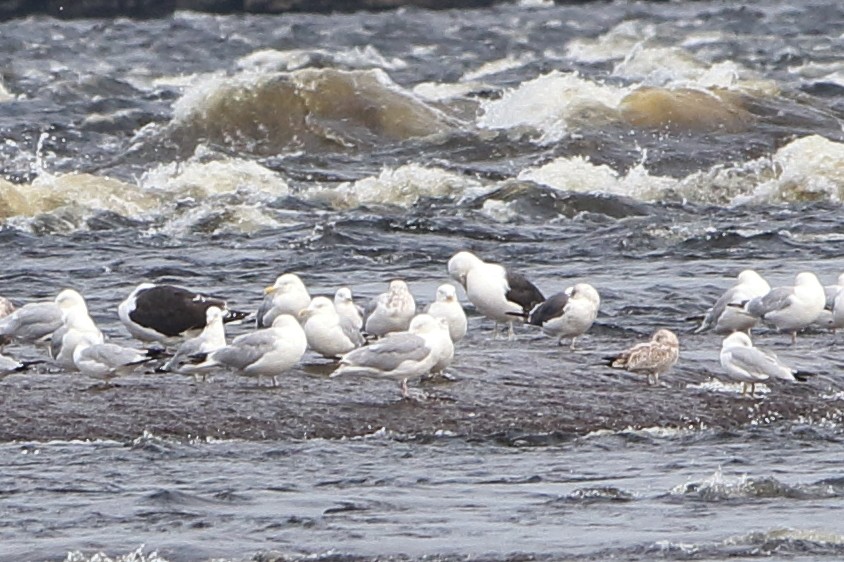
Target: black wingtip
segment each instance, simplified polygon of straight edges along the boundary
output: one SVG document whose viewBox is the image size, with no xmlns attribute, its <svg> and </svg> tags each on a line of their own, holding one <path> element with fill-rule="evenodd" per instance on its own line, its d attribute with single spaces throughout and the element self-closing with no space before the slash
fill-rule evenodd
<svg viewBox="0 0 844 562">
<path fill-rule="evenodd" d="M 811 378 L 817 376 L 817 374 L 812 372 L 802 371 L 798 371 L 793 374 L 795 379 L 800 382 L 807 382 Z"/>
<path fill-rule="evenodd" d="M 205 352 L 199 352 L 189 356 L 190 362 L 193 364 L 200 364 L 206 360 L 209 354 Z"/>
<path fill-rule="evenodd" d="M 233 310 L 226 310 L 226 314 L 223 318 L 223 322 L 226 323 L 241 321 L 247 318 L 251 314 L 246 312 Z"/>
</svg>

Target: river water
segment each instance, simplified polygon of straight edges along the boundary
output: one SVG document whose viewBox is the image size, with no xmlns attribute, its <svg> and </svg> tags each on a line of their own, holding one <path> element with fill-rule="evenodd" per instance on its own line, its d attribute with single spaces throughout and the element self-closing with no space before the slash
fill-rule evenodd
<svg viewBox="0 0 844 562">
<path fill-rule="evenodd" d="M 741 397 L 739 387 L 718 381 L 720 336 L 689 333 L 699 316 L 745 267 L 755 268 L 776 287 L 808 269 L 830 284 L 843 269 L 841 203 L 844 192 L 844 35 L 844 5 L 834 1 L 729 3 L 703 1 L 554 6 L 535 1 L 481 10 L 332 15 L 216 16 L 184 12 L 152 21 L 27 19 L 0 23 L 0 188 L 1 294 L 21 303 L 50 298 L 67 285 L 85 293 L 93 316 L 111 341 L 133 345 L 117 318 L 116 306 L 140 281 L 173 282 L 229 297 L 232 308 L 255 310 L 264 288 L 283 272 L 297 272 L 317 295 L 347 284 L 361 301 L 382 292 L 390 278 L 405 277 L 420 305 L 431 301 L 452 253 L 464 249 L 524 271 L 547 295 L 583 280 L 602 293 L 602 313 L 574 352 L 524 327 L 515 341 L 497 340 L 467 302 L 471 332 L 458 347 L 450 379 L 410 382 L 426 399 L 402 402 L 395 381 L 328 379 L 333 366 L 310 354 L 274 388 L 222 371 L 205 384 L 177 375 L 139 371 L 107 383 L 45 365 L 0 380 L 0 560 L 601 560 L 844 559 L 842 440 L 844 342 L 823 330 L 801 334 L 797 342 L 762 327 L 753 341 L 817 376 L 806 384 L 764 387 L 756 399 Z M 602 356 L 648 338 L 660 326 L 680 333 L 681 360 L 657 387 L 603 366 Z M 44 358 L 39 349 L 13 344 L 5 353 L 27 359 Z"/>
</svg>

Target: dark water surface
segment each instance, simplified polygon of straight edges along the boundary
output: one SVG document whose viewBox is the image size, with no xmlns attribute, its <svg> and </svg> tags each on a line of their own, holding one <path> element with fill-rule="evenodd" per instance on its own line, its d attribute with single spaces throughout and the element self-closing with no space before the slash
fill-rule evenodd
<svg viewBox="0 0 844 562">
<path fill-rule="evenodd" d="M 338 15 L 213 16 L 184 13 L 152 21 L 28 19 L 0 24 L 0 293 L 21 303 L 51 298 L 66 285 L 85 293 L 92 315 L 112 342 L 133 344 L 115 315 L 117 304 L 141 281 L 173 282 L 227 296 L 233 308 L 254 310 L 264 288 L 283 272 L 298 272 L 315 295 L 349 285 L 360 302 L 383 291 L 389 278 L 404 277 L 420 305 L 432 301 L 450 255 L 462 248 L 519 268 L 549 295 L 581 280 L 595 285 L 603 300 L 598 322 L 573 351 L 523 327 L 516 341 L 491 340 L 491 324 L 473 313 L 446 380 L 411 382 L 425 400 L 401 401 L 396 381 L 328 379 L 332 365 L 310 354 L 274 388 L 222 371 L 203 384 L 184 376 L 140 371 L 107 383 L 46 365 L 0 379 L 0 560 L 600 560 L 841 559 L 844 555 L 842 444 L 844 340 L 821 330 L 802 334 L 796 343 L 763 327 L 753 341 L 817 376 L 808 384 L 764 387 L 758 399 L 741 398 L 739 386 L 718 382 L 720 336 L 690 334 L 693 322 L 744 268 L 755 268 L 777 287 L 807 269 L 831 284 L 843 269 L 841 203 L 844 192 L 844 74 L 841 3 L 815 2 L 604 4 L 570 7 L 528 3 L 485 10 Z M 680 333 L 681 360 L 658 387 L 602 366 L 602 356 L 649 337 L 660 326 Z M 4 353 L 27 359 L 44 358 L 36 347 L 12 345 Z"/>
</svg>

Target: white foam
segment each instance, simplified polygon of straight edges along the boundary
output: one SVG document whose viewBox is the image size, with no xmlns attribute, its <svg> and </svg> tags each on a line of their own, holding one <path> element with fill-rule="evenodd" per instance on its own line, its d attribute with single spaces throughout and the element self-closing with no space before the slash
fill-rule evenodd
<svg viewBox="0 0 844 562">
<path fill-rule="evenodd" d="M 477 69 L 464 73 L 460 80 L 463 81 L 473 81 L 498 73 L 522 67 L 536 59 L 532 54 L 524 54 L 519 56 L 510 56 L 485 63 Z"/>
<path fill-rule="evenodd" d="M 548 143 L 557 141 L 570 131 L 572 126 L 582 122 L 587 122 L 593 125 L 600 121 L 601 115 L 608 115 L 612 120 L 617 119 L 617 109 L 628 89 L 604 84 L 582 78 L 576 73 L 565 73 L 553 71 L 534 79 L 520 84 L 518 88 L 507 90 L 500 99 L 483 102 L 481 107 L 482 113 L 477 126 L 490 129 L 533 129 L 541 133 L 540 143 Z"/>
<path fill-rule="evenodd" d="M 750 201 L 787 201 L 828 200 L 840 203 L 844 197 L 844 143 L 838 143 L 817 135 L 812 135 L 797 139 L 779 149 L 772 157 L 773 164 L 778 172 L 776 177 L 762 183 L 747 197 L 737 199 L 733 202 L 738 203 Z"/>
<path fill-rule="evenodd" d="M 145 546 L 143 544 L 134 551 L 125 554 L 112 557 L 101 552 L 93 554 L 86 554 L 79 551 L 68 552 L 64 562 L 168 562 L 166 558 L 160 557 L 156 551 L 145 554 L 144 551 Z"/>
<path fill-rule="evenodd" d="M 519 174 L 518 179 L 533 181 L 562 191 L 585 192 L 597 192 L 632 197 L 642 200 L 659 200 L 668 191 L 677 187 L 677 181 L 671 178 L 650 175 L 642 162 L 630 169 L 625 175 L 606 165 L 595 165 L 586 158 L 579 156 L 572 157 L 560 157 L 542 166 L 525 170 Z"/>
<path fill-rule="evenodd" d="M 408 208 L 423 198 L 444 198 L 459 199 L 480 194 L 483 190 L 482 184 L 478 181 L 459 174 L 436 168 L 411 163 L 397 168 L 384 168 L 377 177 L 368 177 L 352 182 L 345 182 L 336 187 L 323 187 L 312 190 L 307 196 L 313 199 L 327 201 L 336 208 L 352 208 L 364 205 L 390 205 Z"/>
<path fill-rule="evenodd" d="M 635 46 L 647 41 L 655 35 L 655 25 L 635 20 L 628 20 L 619 24 L 606 33 L 596 38 L 580 38 L 570 41 L 566 48 L 566 55 L 575 61 L 583 63 L 601 63 L 616 60 L 623 59 L 632 51 Z"/>
</svg>

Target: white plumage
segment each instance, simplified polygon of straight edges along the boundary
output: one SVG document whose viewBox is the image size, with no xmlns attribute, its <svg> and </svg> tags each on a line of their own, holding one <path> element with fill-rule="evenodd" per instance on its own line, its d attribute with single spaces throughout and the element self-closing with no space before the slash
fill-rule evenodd
<svg viewBox="0 0 844 562">
<path fill-rule="evenodd" d="M 315 297 L 307 308 L 300 313 L 309 348 L 321 355 L 328 358 L 336 358 L 362 345 L 365 341 L 361 333 L 348 318 L 342 317 L 338 314 L 332 301 L 325 297 Z"/>
<path fill-rule="evenodd" d="M 305 309 L 310 304 L 311 298 L 308 290 L 304 283 L 296 274 L 287 273 L 278 277 L 273 285 L 264 288 L 264 297 L 257 314 L 256 324 L 258 328 L 271 326 L 276 317 L 285 314 L 298 318 L 301 311 Z"/>
<path fill-rule="evenodd" d="M 458 343 L 464 338 L 467 332 L 468 324 L 467 318 L 464 310 L 457 297 L 456 288 L 452 285 L 447 283 L 439 286 L 436 292 L 436 300 L 428 305 L 425 312 L 436 318 L 440 318 L 446 321 L 448 328 L 450 337 L 453 343 Z"/>
<path fill-rule="evenodd" d="M 62 325 L 51 335 L 51 357 L 61 366 L 70 369 L 77 369 L 74 359 L 74 350 L 81 344 L 90 345 L 104 343 L 104 336 L 89 315 L 85 299 L 77 291 L 70 289 L 65 289 L 58 294 L 55 301 L 62 312 Z"/>
</svg>

